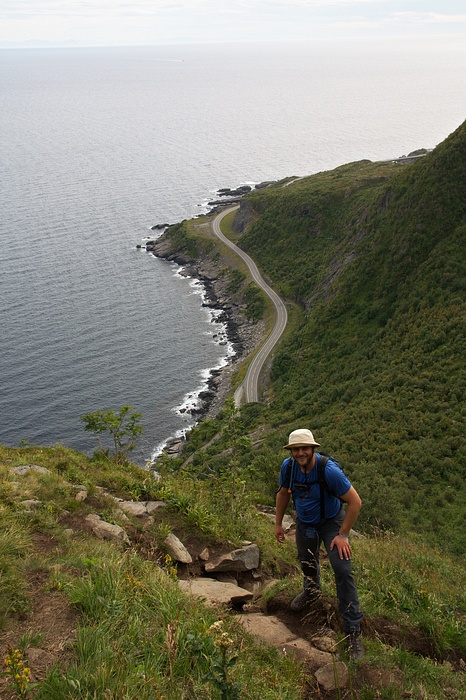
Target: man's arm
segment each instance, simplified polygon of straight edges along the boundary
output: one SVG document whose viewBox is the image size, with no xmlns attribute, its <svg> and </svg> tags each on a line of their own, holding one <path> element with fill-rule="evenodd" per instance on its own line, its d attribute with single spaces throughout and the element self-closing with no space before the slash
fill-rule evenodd
<svg viewBox="0 0 466 700">
<path fill-rule="evenodd" d="M 356 521 L 360 511 L 362 503 L 357 491 L 351 486 L 348 492 L 340 497 L 347 504 L 346 515 L 339 532 L 345 535 L 349 535 L 351 529 Z"/>
<path fill-rule="evenodd" d="M 284 530 L 282 524 L 283 518 L 289 503 L 291 495 L 286 487 L 281 487 L 277 493 L 276 498 L 276 508 L 275 525 L 275 529 L 274 533 L 276 538 L 279 542 L 283 542 L 285 538 Z"/>
<path fill-rule="evenodd" d="M 346 514 L 343 522 L 340 528 L 340 534 L 343 536 L 336 536 L 332 541 L 330 547 L 331 551 L 335 545 L 336 546 L 341 559 L 351 559 L 352 553 L 348 537 L 351 529 L 356 521 L 360 511 L 362 503 L 357 491 L 351 486 L 348 492 L 339 497 L 347 504 Z"/>
</svg>

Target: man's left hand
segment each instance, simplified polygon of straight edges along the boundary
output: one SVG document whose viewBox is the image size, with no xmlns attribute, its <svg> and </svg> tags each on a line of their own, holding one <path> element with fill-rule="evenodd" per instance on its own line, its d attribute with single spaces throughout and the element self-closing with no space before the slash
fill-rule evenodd
<svg viewBox="0 0 466 700">
<path fill-rule="evenodd" d="M 352 556 L 352 552 L 349 539 L 346 537 L 338 535 L 332 541 L 330 547 L 331 552 L 336 545 L 340 559 L 350 560 Z"/>
</svg>

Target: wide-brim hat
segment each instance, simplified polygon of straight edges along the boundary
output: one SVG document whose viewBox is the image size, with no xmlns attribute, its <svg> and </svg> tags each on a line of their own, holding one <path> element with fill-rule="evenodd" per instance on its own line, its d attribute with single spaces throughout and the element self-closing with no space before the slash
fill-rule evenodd
<svg viewBox="0 0 466 700">
<path fill-rule="evenodd" d="M 294 447 L 306 447 L 311 446 L 316 447 L 321 445 L 313 439 L 314 437 L 311 431 L 306 429 L 298 429 L 291 432 L 289 436 L 289 443 L 283 447 L 286 449 L 290 449 Z"/>
</svg>

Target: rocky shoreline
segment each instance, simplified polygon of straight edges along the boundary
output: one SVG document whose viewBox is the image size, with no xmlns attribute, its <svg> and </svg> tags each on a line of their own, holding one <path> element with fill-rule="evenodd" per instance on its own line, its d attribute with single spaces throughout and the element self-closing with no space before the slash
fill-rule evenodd
<svg viewBox="0 0 466 700">
<path fill-rule="evenodd" d="M 233 374 L 241 362 L 255 349 L 262 339 L 265 332 L 265 321 L 252 324 L 245 317 L 243 308 L 234 302 L 227 290 L 228 281 L 219 275 L 217 267 L 209 260 L 196 260 L 172 251 L 172 242 L 162 237 L 146 242 L 146 250 L 159 258 L 178 264 L 181 268 L 179 274 L 197 279 L 202 285 L 204 292 L 204 306 L 220 312 L 211 322 L 221 323 L 225 326 L 227 338 L 235 353 L 229 357 L 225 366 L 211 370 L 206 389 L 199 394 L 199 405 L 189 411 L 197 423 L 203 419 L 214 418 L 220 411 L 230 391 Z M 178 454 L 186 438 L 170 438 L 163 451 L 170 454 Z"/>
</svg>

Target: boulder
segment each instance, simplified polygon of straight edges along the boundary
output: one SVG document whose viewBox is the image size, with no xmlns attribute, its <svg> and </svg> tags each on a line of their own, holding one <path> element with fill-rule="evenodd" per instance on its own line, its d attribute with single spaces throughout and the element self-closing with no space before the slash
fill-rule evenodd
<svg viewBox="0 0 466 700">
<path fill-rule="evenodd" d="M 285 514 L 282 521 L 282 523 L 285 533 L 295 526 L 295 522 L 292 516 Z M 275 509 L 273 509 L 273 512 L 269 512 L 259 511 L 263 516 L 268 518 L 271 522 L 275 523 Z"/>
<path fill-rule="evenodd" d="M 314 675 L 318 683 L 324 690 L 328 692 L 347 687 L 349 682 L 349 674 L 346 666 L 343 662 L 339 661 L 334 663 L 328 663 L 317 670 Z"/>
<path fill-rule="evenodd" d="M 192 558 L 185 546 L 182 543 L 172 532 L 164 539 L 164 545 L 167 549 L 169 553 L 174 560 L 185 564 L 192 563 Z"/>
<path fill-rule="evenodd" d="M 41 501 L 40 501 L 36 499 L 28 499 L 21 502 L 21 505 L 30 510 L 36 509 L 37 508 L 41 505 Z"/>
<path fill-rule="evenodd" d="M 306 665 L 310 670 L 315 671 L 323 666 L 328 664 L 332 664 L 332 654 L 318 650 L 306 641 L 307 647 L 305 656 L 300 657 L 306 661 Z"/>
<path fill-rule="evenodd" d="M 125 531 L 122 527 L 101 520 L 99 516 L 95 514 L 90 514 L 85 519 L 91 526 L 92 532 L 100 539 L 128 543 L 129 539 Z"/>
<path fill-rule="evenodd" d="M 122 510 L 128 515 L 136 517 L 147 515 L 146 503 L 141 502 L 129 501 L 121 501 L 117 506 Z"/>
<path fill-rule="evenodd" d="M 207 604 L 242 604 L 252 599 L 253 595 L 248 591 L 238 586 L 231 583 L 224 583 L 208 578 L 200 578 L 188 580 L 179 580 L 179 586 L 183 592 L 204 599 Z"/>
<path fill-rule="evenodd" d="M 101 521 L 101 522 L 92 528 L 94 533 L 99 539 L 108 540 L 113 540 L 113 541 L 129 543 L 129 539 L 124 529 L 118 525 L 109 523 L 105 521 Z"/>
<path fill-rule="evenodd" d="M 236 618 L 245 628 L 251 635 L 270 645 L 281 648 L 289 642 L 297 638 L 283 623 L 273 616 L 269 616 L 259 613 L 253 613 L 251 614 L 241 615 Z"/>
<path fill-rule="evenodd" d="M 24 465 L 13 468 L 14 473 L 20 476 L 26 475 L 28 472 L 33 471 L 43 474 L 48 474 L 52 473 L 46 468 L 36 465 L 30 464 L 28 465 Z"/>
<path fill-rule="evenodd" d="M 258 545 L 252 544 L 219 556 L 217 559 L 207 563 L 205 569 L 208 573 L 231 571 L 248 571 L 258 567 L 260 559 L 260 551 Z"/>
<path fill-rule="evenodd" d="M 181 450 L 185 443 L 185 440 L 181 438 L 174 438 L 167 441 L 163 451 L 169 455 L 176 454 Z"/>
<path fill-rule="evenodd" d="M 208 561 L 210 557 L 210 553 L 208 548 L 204 548 L 200 553 L 198 557 L 201 561 Z"/>
</svg>

